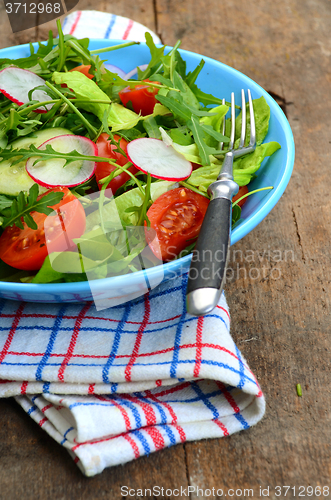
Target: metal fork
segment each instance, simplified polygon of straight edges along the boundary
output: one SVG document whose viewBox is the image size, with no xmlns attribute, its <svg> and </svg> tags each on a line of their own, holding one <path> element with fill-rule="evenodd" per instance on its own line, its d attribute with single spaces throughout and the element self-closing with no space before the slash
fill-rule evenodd
<svg viewBox="0 0 331 500">
<path fill-rule="evenodd" d="M 224 286 L 227 265 L 229 253 L 232 218 L 232 198 L 238 191 L 238 186 L 233 179 L 233 162 L 235 158 L 245 155 L 254 151 L 256 146 L 256 136 L 253 104 L 250 90 L 247 90 L 249 107 L 250 127 L 250 138 L 249 145 L 245 147 L 246 131 L 247 125 L 245 91 L 241 90 L 242 110 L 242 120 L 241 135 L 238 147 L 234 149 L 235 139 L 235 100 L 234 93 L 231 94 L 231 129 L 229 145 L 217 180 L 209 186 L 208 193 L 211 198 L 192 257 L 187 288 L 187 310 L 190 314 L 200 316 L 208 313 L 216 307 Z M 225 117 L 223 127 L 225 127 Z"/>
</svg>

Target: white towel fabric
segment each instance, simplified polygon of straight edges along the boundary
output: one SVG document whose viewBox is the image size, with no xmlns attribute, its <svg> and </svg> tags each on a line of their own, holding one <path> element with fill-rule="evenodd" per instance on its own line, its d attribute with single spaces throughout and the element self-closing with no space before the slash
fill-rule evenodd
<svg viewBox="0 0 331 500">
<path fill-rule="evenodd" d="M 150 32 L 155 43 L 161 43 L 160 38 L 152 31 L 139 23 L 127 18 L 108 13 L 90 10 L 84 11 L 76 11 L 68 15 L 64 20 L 62 28 L 64 34 L 71 34 L 78 38 L 86 38 L 84 37 L 95 38 L 127 40 L 145 42 L 145 32 Z"/>
</svg>

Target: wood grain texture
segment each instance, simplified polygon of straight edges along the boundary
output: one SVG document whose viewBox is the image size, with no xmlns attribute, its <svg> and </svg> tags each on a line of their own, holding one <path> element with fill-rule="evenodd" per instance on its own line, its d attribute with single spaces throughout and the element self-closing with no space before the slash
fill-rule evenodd
<svg viewBox="0 0 331 500">
<path fill-rule="evenodd" d="M 232 277 L 227 284 L 227 295 L 231 312 L 233 337 L 261 384 L 267 399 L 267 415 L 256 427 L 222 440 L 210 440 L 180 445 L 126 465 L 107 470 L 95 478 L 85 480 L 64 450 L 35 425 L 12 400 L 1 400 L 0 453 L 0 498 L 13 499 L 69 499 L 121 498 L 120 486 L 126 484 L 133 488 L 150 488 L 156 484 L 169 488 L 192 485 L 202 488 L 252 488 L 256 499 L 260 487 L 270 486 L 269 498 L 276 499 L 274 486 L 330 485 L 331 468 L 330 453 L 330 320 L 331 264 L 330 247 L 331 225 L 329 187 L 331 156 L 331 41 L 331 6 L 329 0 L 257 0 L 253 3 L 242 0 L 188 0 L 182 3 L 171 0 L 105 2 L 94 3 L 82 0 L 78 8 L 93 8 L 130 17 L 157 31 L 164 43 L 171 45 L 181 38 L 182 47 L 219 60 L 245 73 L 274 95 L 285 110 L 294 134 L 296 149 L 295 169 L 290 184 L 277 206 L 255 230 L 232 248 Z M 6 18 L 0 9 L 0 47 L 46 37 L 49 25 L 13 36 Z M 296 383 L 301 383 L 304 396 L 297 398 Z M 286 498 L 297 498 L 291 489 Z"/>
</svg>

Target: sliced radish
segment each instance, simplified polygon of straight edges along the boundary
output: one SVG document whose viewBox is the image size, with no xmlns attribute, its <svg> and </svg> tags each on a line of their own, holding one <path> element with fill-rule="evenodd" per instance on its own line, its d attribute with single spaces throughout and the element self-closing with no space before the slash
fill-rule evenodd
<svg viewBox="0 0 331 500">
<path fill-rule="evenodd" d="M 20 105 L 27 104 L 30 100 L 28 95 L 31 90 L 38 86 L 45 85 L 45 80 L 32 72 L 24 69 L 13 67 L 8 67 L 0 71 L 0 91 L 10 100 Z M 32 99 L 41 102 L 51 100 L 50 96 L 45 92 L 39 89 L 32 92 Z M 54 104 L 48 104 L 40 109 L 36 109 L 33 111 L 40 113 L 46 113 Z"/>
<path fill-rule="evenodd" d="M 130 79 L 138 73 L 137 67 L 136 67 L 126 74 L 124 78 L 126 80 Z M 138 66 L 140 70 L 144 71 L 147 68 L 148 64 L 145 64 Z"/>
<path fill-rule="evenodd" d="M 74 161 L 66 165 L 64 159 L 56 159 L 42 160 L 36 163 L 37 156 L 28 159 L 26 166 L 26 170 L 32 179 L 40 185 L 50 188 L 57 186 L 64 186 L 71 187 L 76 186 L 86 181 L 91 178 L 95 171 L 96 166 L 96 162 L 85 160 L 80 160 Z M 45 150 L 47 145 L 51 145 L 55 151 L 63 153 L 68 153 L 74 150 L 84 155 L 93 156 L 97 156 L 98 152 L 96 144 L 89 139 L 85 137 L 73 135 L 61 135 L 48 140 L 41 145 L 38 149 Z"/>
<path fill-rule="evenodd" d="M 149 173 L 153 177 L 165 180 L 174 181 L 184 180 L 190 176 L 192 171 L 192 164 L 187 160 L 171 146 L 167 146 L 162 140 L 151 138 L 141 138 L 131 141 L 127 146 L 127 152 L 129 160 L 140 170 L 145 173 Z"/>
<path fill-rule="evenodd" d="M 105 63 L 102 65 L 109 71 L 113 73 L 114 73 L 118 74 L 121 78 L 126 79 L 126 75 L 125 71 L 124 71 L 118 67 L 111 64 Z"/>
</svg>

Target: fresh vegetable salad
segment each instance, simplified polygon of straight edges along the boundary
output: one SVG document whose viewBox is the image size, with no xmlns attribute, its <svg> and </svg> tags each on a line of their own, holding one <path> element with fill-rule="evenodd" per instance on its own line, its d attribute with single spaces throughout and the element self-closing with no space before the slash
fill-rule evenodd
<svg viewBox="0 0 331 500">
<path fill-rule="evenodd" d="M 204 92 L 195 84 L 204 64 L 203 60 L 189 73 L 178 49 L 179 43 L 166 54 L 165 47 L 156 46 L 147 32 L 146 43 L 150 50 L 150 63 L 127 74 L 102 61 L 103 52 L 111 62 L 111 51 L 122 49 L 137 42 L 128 42 L 104 49 L 88 51 L 89 40 L 63 34 L 58 22 L 59 37 L 54 40 L 51 32 L 47 43 L 40 43 L 36 53 L 32 45 L 30 57 L 13 60 L 0 58 L 0 280 L 40 283 L 83 281 L 132 272 L 186 255 L 193 250 L 209 202 L 208 187 L 218 176 L 229 143 L 228 102 Z M 233 223 L 239 219 L 241 207 L 249 194 L 249 185 L 265 158 L 281 147 L 277 142 L 264 143 L 268 128 L 270 111 L 265 98 L 254 99 L 257 145 L 255 152 L 234 161 L 234 179 L 240 187 L 233 204 Z M 236 137 L 240 137 L 241 113 L 239 109 L 236 121 Z"/>
</svg>

